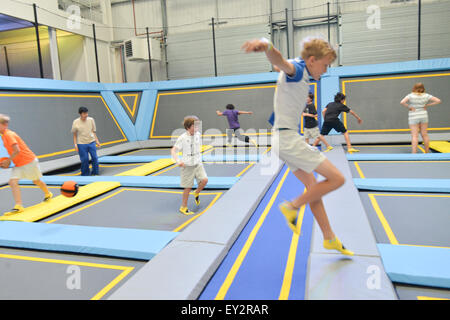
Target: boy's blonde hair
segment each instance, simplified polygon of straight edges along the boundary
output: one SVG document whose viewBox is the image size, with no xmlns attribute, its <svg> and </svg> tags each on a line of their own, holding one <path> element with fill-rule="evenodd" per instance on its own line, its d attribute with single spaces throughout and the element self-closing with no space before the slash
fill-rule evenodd
<svg viewBox="0 0 450 320">
<path fill-rule="evenodd" d="M 337 58 L 336 52 L 328 42 L 322 39 L 316 38 L 308 38 L 303 41 L 302 45 L 301 58 L 306 61 L 309 57 L 313 56 L 317 59 L 321 59 L 329 55 L 332 57 L 333 61 Z"/>
<path fill-rule="evenodd" d="M 9 123 L 10 119 L 10 117 L 6 115 L 2 114 L 0 114 L 0 123 L 5 124 L 5 123 Z"/>
</svg>

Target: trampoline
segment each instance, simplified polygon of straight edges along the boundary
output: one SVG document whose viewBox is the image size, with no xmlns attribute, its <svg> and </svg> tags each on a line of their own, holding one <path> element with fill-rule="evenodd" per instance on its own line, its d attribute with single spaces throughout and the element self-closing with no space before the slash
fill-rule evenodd
<svg viewBox="0 0 450 320">
<path fill-rule="evenodd" d="M 0 247 L 0 270 L 7 270 L 7 277 L 2 277 L 2 287 L 15 289 L 3 292 L 2 299 L 94 299 L 107 299 L 118 287 L 132 277 L 149 259 L 123 259 L 106 255 L 99 255 L 42 250 L 34 250 L 23 248 L 19 245 Z M 195 214 L 188 216 L 178 213 L 182 192 L 182 188 L 140 188 L 118 187 L 59 211 L 33 223 L 60 226 L 100 227 L 109 230 L 121 229 L 132 230 L 157 230 L 171 232 L 176 235 L 209 211 L 227 190 L 203 190 L 200 195 L 200 205 L 195 205 L 192 195 L 189 199 L 188 205 Z M 208 176 L 229 177 L 243 177 L 256 162 L 235 161 L 237 162 L 204 162 Z M 100 164 L 100 176 L 116 176 L 146 164 L 140 163 L 126 163 L 122 164 Z M 42 201 L 42 192 L 37 186 L 20 185 L 25 208 L 38 204 Z M 115 156 L 142 155 L 162 155 L 170 158 L 170 148 L 146 148 L 122 153 Z M 0 210 L 6 213 L 13 205 L 10 186 L 0 186 L 0 198 L 6 200 L 0 202 Z M 81 175 L 78 166 L 71 166 L 49 172 L 45 176 L 75 177 Z M 232 154 L 264 154 L 269 152 L 270 147 L 250 148 L 235 147 Z M 179 176 L 179 166 L 169 165 L 150 174 L 154 176 Z M 48 185 L 49 189 L 55 196 L 59 196 L 59 186 Z M 209 152 L 217 150 L 216 155 L 223 155 L 221 148 L 211 148 Z M 78 274 L 82 275 L 80 285 L 73 278 Z"/>
<path fill-rule="evenodd" d="M 378 144 L 380 145 L 374 144 L 353 144 L 352 146 L 356 149 L 360 150 L 359 153 L 365 153 L 363 154 L 369 153 L 398 154 L 411 153 L 411 145 L 405 144 Z M 418 153 L 424 153 L 425 151 L 422 145 L 418 145 Z M 347 152 L 347 148 L 345 145 L 344 148 Z"/>
<path fill-rule="evenodd" d="M 448 213 L 446 209 L 450 204 L 450 197 L 448 193 L 442 192 L 405 192 L 359 190 L 359 195 L 377 243 L 392 246 L 409 248 L 450 250 L 450 237 L 448 231 Z M 430 161 L 424 160 L 400 161 L 368 161 L 349 161 L 349 166 L 353 177 L 359 179 L 404 179 L 405 184 L 413 184 L 417 181 L 433 181 L 450 179 L 450 161 Z M 450 299 L 450 289 L 441 287 L 445 284 L 444 278 L 433 282 L 429 280 L 418 280 L 425 271 L 419 269 L 415 271 L 417 275 L 412 272 L 402 280 L 395 278 L 394 285 L 399 299 Z M 366 149 L 358 147 L 363 153 L 390 153 L 389 150 L 395 150 L 399 153 L 403 153 L 399 146 L 386 147 L 381 145 L 367 147 Z M 440 260 L 439 264 L 446 265 L 446 258 L 435 258 Z M 417 257 L 421 256 L 418 250 Z"/>
<path fill-rule="evenodd" d="M 129 278 L 144 265 L 145 261 L 125 259 L 116 259 L 76 254 L 59 253 L 20 249 L 0 248 L 0 268 L 2 272 L 0 279 L 1 290 L 0 299 L 5 300 L 95 300 L 106 299 L 116 287 Z"/>
<path fill-rule="evenodd" d="M 402 159 L 412 152 L 403 108 L 397 108 L 366 97 L 367 86 L 357 86 L 360 80 L 347 83 L 345 94 L 354 110 L 364 118 L 361 135 L 354 135 L 355 122 L 347 121 L 355 147 L 361 151 L 351 155 L 385 155 L 384 159 L 349 159 L 342 135 L 329 135 L 328 140 L 334 149 L 324 154 L 345 176 L 346 184 L 322 198 L 333 230 L 355 255 L 350 258 L 324 249 L 322 234 L 308 205 L 299 209 L 298 236 L 291 232 L 278 208 L 280 203 L 303 192 L 306 188 L 271 150 L 271 129 L 267 120 L 273 109 L 273 95 L 278 73 L 236 75 L 236 76 L 120 84 L 76 83 L 30 79 L 4 81 L 0 103 L 0 112 L 20 116 L 19 133 L 39 157 L 49 187 L 56 197 L 50 203 L 42 204 L 42 191 L 25 180 L 20 185 L 26 212 L 8 217 L 0 217 L 0 274 L 0 299 L 208 300 L 271 299 L 288 300 L 381 300 L 450 298 L 448 215 L 445 210 L 450 202 L 449 191 L 410 191 L 409 186 L 421 189 L 438 181 L 446 183 L 450 180 L 450 159 Z M 198 115 L 202 120 L 204 139 L 203 160 L 210 182 L 200 195 L 200 206 L 190 195 L 188 207 L 195 214 L 188 216 L 179 213 L 182 190 L 179 185 L 180 169 L 171 158 L 170 151 L 182 118 L 187 115 Z M 310 84 L 321 121 L 320 107 L 332 100 L 345 78 L 370 77 L 375 74 L 438 72 L 450 63 L 421 61 L 398 65 L 394 71 L 389 65 L 329 69 L 329 75 Z M 72 137 L 66 127 L 71 124 L 73 106 L 85 102 L 98 120 L 100 176 L 80 177 L 79 157 L 73 149 Z M 259 148 L 234 139 L 232 147 L 226 147 L 226 121 L 216 115 L 215 110 L 230 102 L 255 114 L 241 119 L 244 132 L 258 143 Z M 430 133 L 447 151 L 449 135 L 444 107 L 429 118 L 437 123 Z M 9 211 L 13 205 L 10 187 L 6 184 L 10 173 L 6 170 L 0 173 L 0 211 Z M 61 198 L 58 190 L 64 179 L 79 180 L 80 190 L 75 198 Z M 382 190 L 362 189 L 357 181 L 378 180 L 399 182 L 404 190 L 390 190 L 394 184 L 381 184 Z M 52 128 L 57 122 L 59 135 L 48 129 L 41 137 L 30 123 L 36 122 L 28 108 L 32 105 L 43 128 Z M 431 78 L 438 89 L 436 96 L 447 94 L 448 78 L 436 75 Z M 383 97 L 383 101 L 397 101 L 398 88 L 389 81 L 389 98 Z M 382 111 L 370 114 L 380 105 L 388 110 L 389 120 Z M 419 145 L 418 157 L 425 156 L 423 146 Z M 377 281 L 369 282 L 372 276 L 378 276 Z M 371 93 L 385 92 L 369 89 Z"/>
</svg>

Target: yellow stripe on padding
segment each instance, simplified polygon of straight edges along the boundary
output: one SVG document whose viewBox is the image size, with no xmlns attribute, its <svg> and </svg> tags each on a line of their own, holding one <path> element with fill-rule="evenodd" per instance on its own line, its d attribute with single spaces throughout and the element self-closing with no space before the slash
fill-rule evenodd
<svg viewBox="0 0 450 320">
<path fill-rule="evenodd" d="M 79 190 L 75 197 L 69 198 L 62 195 L 57 196 L 46 202 L 42 202 L 33 206 L 27 207 L 23 212 L 8 216 L 1 216 L 0 220 L 18 221 L 29 222 L 34 222 L 43 219 L 77 204 L 95 197 L 116 188 L 120 187 L 120 182 L 95 182 L 79 188 Z"/>
<path fill-rule="evenodd" d="M 117 176 L 145 176 L 153 173 L 169 166 L 174 164 L 175 162 L 173 159 L 169 158 L 162 158 L 164 159 L 159 159 L 150 163 L 131 169 L 116 175 Z"/>
<path fill-rule="evenodd" d="M 450 153 L 450 142 L 444 141 L 430 141 L 430 148 L 442 153 Z"/>
</svg>

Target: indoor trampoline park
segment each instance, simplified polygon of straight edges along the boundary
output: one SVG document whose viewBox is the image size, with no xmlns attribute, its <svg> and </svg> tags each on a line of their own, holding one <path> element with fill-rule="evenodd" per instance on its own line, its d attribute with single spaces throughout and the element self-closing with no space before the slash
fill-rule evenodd
<svg viewBox="0 0 450 320">
<path fill-rule="evenodd" d="M 203 302 L 222 300 L 450 300 L 450 80 L 449 1 L 435 0 L 320 0 L 1 0 L 0 13 L 0 300 L 175 300 Z"/>
</svg>

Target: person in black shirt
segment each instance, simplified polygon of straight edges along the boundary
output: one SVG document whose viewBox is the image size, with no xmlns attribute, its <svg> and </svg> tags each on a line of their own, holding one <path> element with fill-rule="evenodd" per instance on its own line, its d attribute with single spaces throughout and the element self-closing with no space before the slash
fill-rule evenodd
<svg viewBox="0 0 450 320">
<path fill-rule="evenodd" d="M 359 150 L 353 148 L 350 141 L 348 132 L 343 123 L 340 121 L 339 116 L 341 112 L 351 113 L 357 120 L 360 125 L 362 120 L 354 111 L 349 108 L 343 103 L 345 100 L 345 95 L 338 91 L 334 98 L 334 102 L 329 103 L 326 107 L 322 112 L 324 117 L 324 121 L 321 132 L 322 135 L 328 135 L 332 128 L 339 132 L 343 133 L 347 146 L 347 152 L 359 152 Z"/>
<path fill-rule="evenodd" d="M 316 146 L 321 140 L 325 144 L 327 148 L 324 152 L 327 152 L 333 149 L 333 147 L 329 145 L 325 139 L 320 133 L 317 120 L 317 113 L 315 105 L 313 103 L 314 97 L 314 93 L 309 93 L 307 99 L 307 104 L 303 112 L 304 122 L 304 127 L 303 131 L 305 140 L 308 145 L 310 137 L 314 143 L 313 146 Z"/>
</svg>

